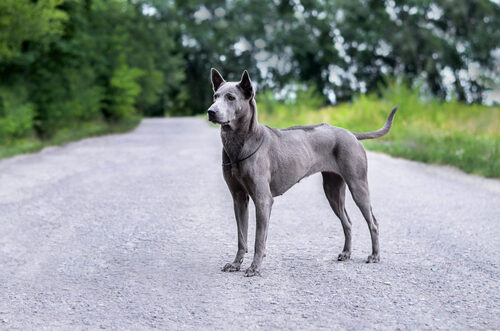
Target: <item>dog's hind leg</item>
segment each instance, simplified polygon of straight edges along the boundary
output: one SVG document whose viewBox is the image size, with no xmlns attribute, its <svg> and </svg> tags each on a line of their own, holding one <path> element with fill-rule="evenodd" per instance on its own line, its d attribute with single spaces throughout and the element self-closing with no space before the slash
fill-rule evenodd
<svg viewBox="0 0 500 331">
<path fill-rule="evenodd" d="M 342 177 L 334 173 L 324 172 L 322 173 L 323 179 L 323 186 L 325 194 L 333 211 L 341 221 L 345 237 L 345 241 L 343 251 L 339 254 L 338 259 L 340 261 L 349 260 L 351 253 L 351 222 L 345 210 L 345 192 L 346 184 Z"/>
<path fill-rule="evenodd" d="M 379 228 L 378 223 L 372 213 L 370 202 L 369 188 L 367 180 L 366 175 L 359 178 L 349 180 L 348 185 L 352 195 L 353 199 L 357 205 L 366 221 L 370 232 L 372 244 L 372 254 L 368 256 L 367 263 L 374 263 L 379 262 L 380 258 L 379 251 Z"/>
</svg>

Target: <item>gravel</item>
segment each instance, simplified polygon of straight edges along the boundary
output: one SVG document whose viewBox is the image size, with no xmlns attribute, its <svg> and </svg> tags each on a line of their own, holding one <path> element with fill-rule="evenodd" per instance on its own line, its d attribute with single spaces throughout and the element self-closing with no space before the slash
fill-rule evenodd
<svg viewBox="0 0 500 331">
<path fill-rule="evenodd" d="M 147 119 L 132 133 L 93 138 L 0 161 L 0 329 L 146 329 L 154 327 L 176 329 L 292 328 L 299 329 L 499 329 L 500 181 L 465 174 L 453 168 L 423 164 L 394 158 L 378 153 L 369 153 L 369 178 L 374 213 L 381 224 L 381 264 L 364 264 L 370 250 L 369 233 L 365 222 L 349 196 L 347 208 L 353 223 L 353 251 L 351 261 L 334 261 L 343 247 L 343 231 L 323 195 L 320 175 L 309 177 L 275 200 L 261 277 L 245 278 L 243 272 L 223 273 L 219 269 L 236 254 L 236 228 L 230 195 L 221 175 L 221 143 L 217 129 L 198 118 Z M 255 220 L 253 206 L 250 210 L 249 242 L 253 242 Z M 242 271 L 250 264 L 253 251 L 251 244 Z"/>
</svg>

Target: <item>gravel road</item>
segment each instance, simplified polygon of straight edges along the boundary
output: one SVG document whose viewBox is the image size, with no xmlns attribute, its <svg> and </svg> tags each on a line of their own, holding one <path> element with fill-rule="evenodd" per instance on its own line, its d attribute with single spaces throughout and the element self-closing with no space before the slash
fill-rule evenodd
<svg viewBox="0 0 500 331">
<path fill-rule="evenodd" d="M 343 245 L 343 234 L 340 222 L 330 209 L 322 191 L 320 174 L 309 177 L 275 200 L 269 231 L 267 257 L 263 260 L 262 277 L 244 278 L 243 272 L 223 273 L 219 269 L 234 257 L 236 250 L 236 228 L 230 195 L 223 180 L 220 165 L 221 144 L 218 130 L 197 117 L 169 119 L 147 119 L 132 133 L 87 139 L 60 147 L 45 148 L 42 152 L 0 160 L 0 329 L 146 329 L 155 327 L 171 329 L 233 329 L 237 328 L 346 329 L 500 329 L 500 181 L 476 177 L 448 167 L 427 165 L 394 158 L 379 153 L 369 153 L 369 179 L 374 213 L 381 224 L 381 264 L 364 264 L 370 250 L 369 233 L 365 222 L 349 196 L 347 208 L 353 223 L 353 252 L 351 261 L 337 263 L 336 258 Z M 250 211 L 249 241 L 253 243 L 255 220 L 253 206 Z M 253 252 L 252 245 L 242 270 L 249 266 Z"/>
</svg>

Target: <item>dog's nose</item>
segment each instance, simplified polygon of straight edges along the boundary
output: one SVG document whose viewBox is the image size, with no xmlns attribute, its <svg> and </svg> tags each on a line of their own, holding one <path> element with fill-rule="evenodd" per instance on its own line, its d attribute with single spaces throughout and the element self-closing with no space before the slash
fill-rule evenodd
<svg viewBox="0 0 500 331">
<path fill-rule="evenodd" d="M 215 117 L 216 113 L 216 110 L 213 108 L 209 108 L 208 111 L 208 116 L 211 118 Z"/>
</svg>

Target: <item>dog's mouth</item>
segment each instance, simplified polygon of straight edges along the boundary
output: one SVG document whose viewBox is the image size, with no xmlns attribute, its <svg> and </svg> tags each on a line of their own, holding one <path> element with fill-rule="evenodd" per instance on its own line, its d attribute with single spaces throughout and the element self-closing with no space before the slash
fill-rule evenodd
<svg viewBox="0 0 500 331">
<path fill-rule="evenodd" d="M 223 126 L 228 125 L 230 121 L 225 121 L 223 122 L 218 120 L 214 118 L 210 118 L 210 115 L 209 117 L 209 121 L 215 124 L 219 124 Z"/>
</svg>

